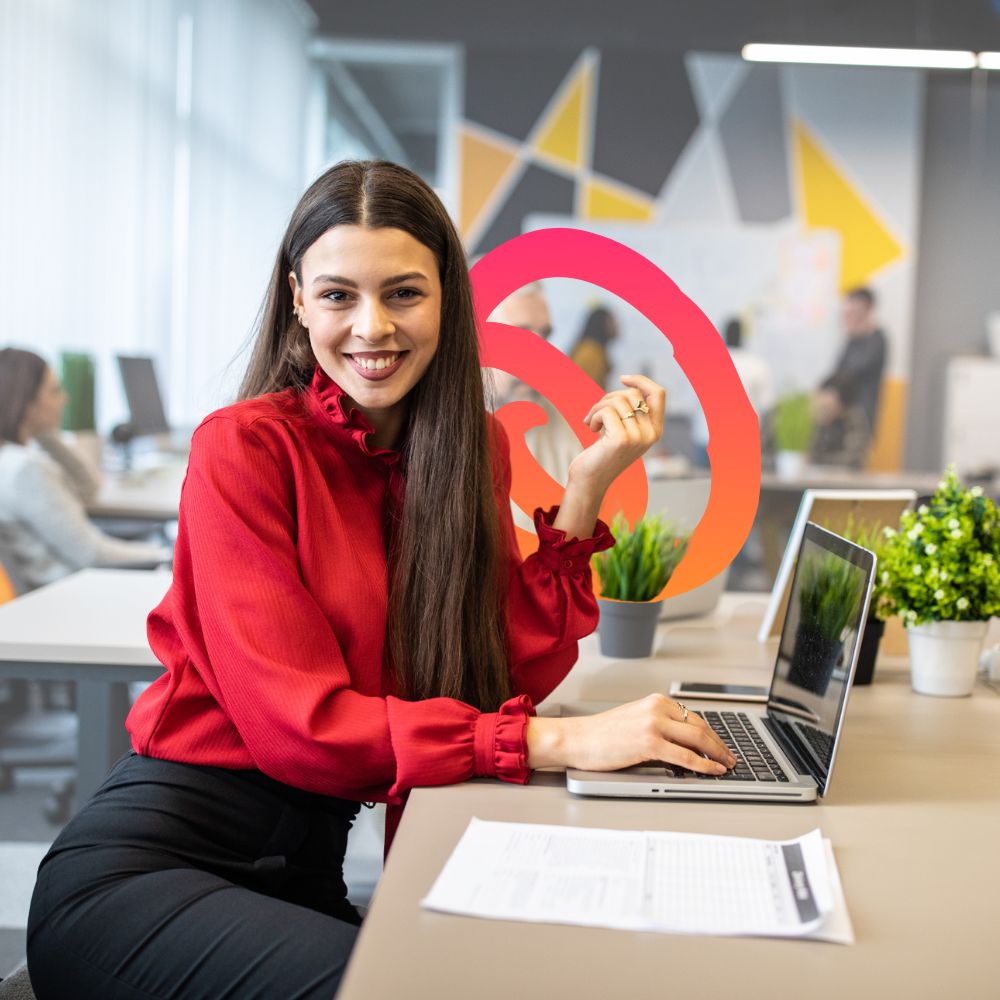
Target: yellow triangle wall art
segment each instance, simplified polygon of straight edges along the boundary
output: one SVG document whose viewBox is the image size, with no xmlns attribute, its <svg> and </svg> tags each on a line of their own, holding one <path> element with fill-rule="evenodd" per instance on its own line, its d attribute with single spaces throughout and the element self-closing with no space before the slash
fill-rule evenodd
<svg viewBox="0 0 1000 1000">
<path fill-rule="evenodd" d="M 516 162 L 518 147 L 513 143 L 508 144 L 487 137 L 477 131 L 464 127 L 460 131 L 461 175 L 461 193 L 459 213 L 459 226 L 461 234 L 466 237 L 474 225 L 499 184 Z"/>
<path fill-rule="evenodd" d="M 795 122 L 794 133 L 802 206 L 806 223 L 810 227 L 833 229 L 840 233 L 842 245 L 840 288 L 845 290 L 867 283 L 875 272 L 902 256 L 903 248 L 862 196 L 844 176 L 801 122 Z"/>
<path fill-rule="evenodd" d="M 585 184 L 583 195 L 583 213 L 585 218 L 594 219 L 649 221 L 653 217 L 655 205 L 652 200 L 637 193 L 626 192 L 618 187 L 593 179 Z"/>
<path fill-rule="evenodd" d="M 589 62 L 583 62 L 570 85 L 540 126 L 534 146 L 536 152 L 557 161 L 562 165 L 572 169 L 583 167 L 587 149 L 587 130 L 590 126 L 591 110 L 591 88 L 593 72 Z"/>
</svg>

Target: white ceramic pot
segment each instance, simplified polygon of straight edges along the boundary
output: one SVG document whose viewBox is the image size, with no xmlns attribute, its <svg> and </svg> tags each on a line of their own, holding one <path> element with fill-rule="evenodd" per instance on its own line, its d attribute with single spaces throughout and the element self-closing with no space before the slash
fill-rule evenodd
<svg viewBox="0 0 1000 1000">
<path fill-rule="evenodd" d="M 804 471 L 806 460 L 806 452 L 801 452 L 778 450 L 775 455 L 775 469 L 778 477 L 787 480 L 793 480 L 801 477 Z"/>
<path fill-rule="evenodd" d="M 937 696 L 954 697 L 971 695 L 978 670 L 980 649 L 988 627 L 988 621 L 942 621 L 913 626 L 907 630 L 910 656 L 912 688 L 918 693 Z"/>
</svg>

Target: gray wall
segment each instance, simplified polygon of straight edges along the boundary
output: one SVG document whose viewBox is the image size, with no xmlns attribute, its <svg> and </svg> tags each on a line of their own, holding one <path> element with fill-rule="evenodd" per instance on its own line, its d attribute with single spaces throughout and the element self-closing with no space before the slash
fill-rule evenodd
<svg viewBox="0 0 1000 1000">
<path fill-rule="evenodd" d="M 926 91 L 925 134 L 913 348 L 905 461 L 912 468 L 937 469 L 942 462 L 942 430 L 946 360 L 954 354 L 982 354 L 985 349 L 985 315 L 1000 308 L 1000 77 L 980 73 L 973 79 L 970 74 L 930 74 Z"/>
</svg>

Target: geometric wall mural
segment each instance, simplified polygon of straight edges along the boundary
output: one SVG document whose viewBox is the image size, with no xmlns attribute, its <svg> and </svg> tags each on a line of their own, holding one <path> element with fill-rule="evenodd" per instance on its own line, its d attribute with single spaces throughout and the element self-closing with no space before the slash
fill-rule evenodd
<svg viewBox="0 0 1000 1000">
<path fill-rule="evenodd" d="M 793 129 L 804 219 L 809 227 L 835 229 L 841 236 L 841 290 L 845 291 L 868 283 L 879 270 L 902 256 L 903 248 L 865 198 L 838 169 L 816 139 L 801 122 L 795 122 Z"/>
<path fill-rule="evenodd" d="M 600 55 L 595 49 L 583 50 L 543 103 L 534 95 L 532 106 L 538 109 L 533 122 L 525 129 L 520 121 L 519 135 L 506 134 L 470 117 L 462 125 L 460 229 L 470 254 L 480 255 L 520 232 L 524 217 L 535 212 L 562 212 L 582 218 L 627 219 L 646 222 L 654 217 L 656 191 L 643 190 L 623 178 L 594 170 Z M 633 131 L 630 160 L 643 160 L 641 146 L 643 131 Z M 618 138 L 617 129 L 609 124 L 601 146 L 607 152 L 611 132 Z M 658 182 L 665 180 L 672 164 L 664 161 Z M 647 164 L 643 175 L 647 182 L 653 176 Z"/>
<path fill-rule="evenodd" d="M 741 220 L 748 223 L 776 222 L 789 216 L 791 208 L 785 116 L 780 93 L 780 68 L 773 65 L 753 65 L 731 95 L 724 112 L 718 116 L 718 133 L 730 168 L 729 173 Z"/>
<path fill-rule="evenodd" d="M 824 230 L 839 234 L 841 290 L 866 283 L 875 287 L 890 343 L 888 380 L 873 453 L 878 468 L 899 467 L 911 336 L 914 264 L 909 248 L 915 245 L 919 194 L 920 106 L 923 78 L 917 71 L 749 64 L 734 55 L 691 53 L 677 57 L 587 48 L 574 57 L 551 52 L 512 71 L 505 53 L 470 49 L 466 64 L 465 120 L 461 123 L 459 227 L 470 255 L 480 255 L 523 231 L 525 218 L 534 215 L 562 216 L 586 229 L 586 222 L 638 222 L 658 226 L 779 226 L 791 231 Z"/>
</svg>

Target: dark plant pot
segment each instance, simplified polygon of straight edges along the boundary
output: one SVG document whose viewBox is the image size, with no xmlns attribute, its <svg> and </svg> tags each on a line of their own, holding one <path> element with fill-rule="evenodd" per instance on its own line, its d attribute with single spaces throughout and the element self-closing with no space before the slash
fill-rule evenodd
<svg viewBox="0 0 1000 1000">
<path fill-rule="evenodd" d="M 796 634 L 795 655 L 789 671 L 788 679 L 790 683 L 821 696 L 825 695 L 830 681 L 843 656 L 844 647 L 840 640 L 833 639 L 814 628 L 799 625 Z"/>
<path fill-rule="evenodd" d="M 886 623 L 873 616 L 868 616 L 860 647 L 853 685 L 870 685 L 872 681 L 880 643 Z"/>
<path fill-rule="evenodd" d="M 661 609 L 661 602 L 633 602 L 598 598 L 600 614 L 598 633 L 600 649 L 603 655 L 616 658 L 644 658 L 652 655 L 658 617 Z"/>
</svg>

